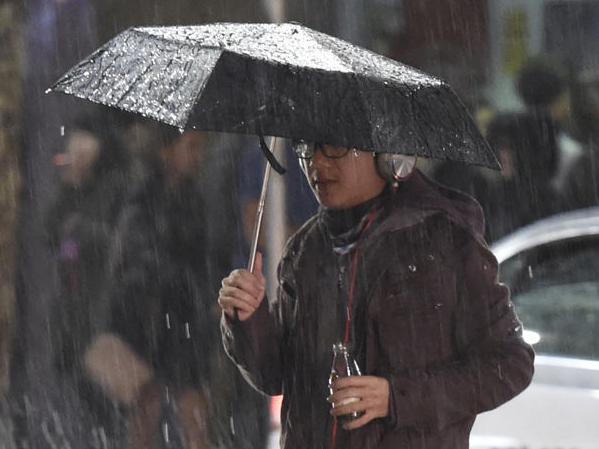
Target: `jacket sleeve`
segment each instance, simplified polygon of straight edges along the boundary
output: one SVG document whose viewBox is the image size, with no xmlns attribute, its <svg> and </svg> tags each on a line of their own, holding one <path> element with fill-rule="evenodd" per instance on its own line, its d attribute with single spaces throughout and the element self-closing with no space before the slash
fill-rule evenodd
<svg viewBox="0 0 599 449">
<path fill-rule="evenodd" d="M 485 245 L 464 232 L 456 238 L 458 250 L 455 261 L 458 300 L 455 312 L 455 326 L 453 330 L 458 356 L 455 360 L 434 368 L 412 372 L 408 370 L 389 376 L 391 395 L 389 424 L 396 429 L 408 427 L 424 429 L 440 429 L 463 420 L 472 419 L 476 414 L 495 408 L 511 399 L 525 389 L 532 379 L 534 354 L 532 348 L 522 340 L 522 326 L 516 315 L 507 287 L 498 282 L 498 265 L 495 258 Z"/>
<path fill-rule="evenodd" d="M 263 302 L 251 318 L 243 322 L 228 318 L 224 313 L 221 322 L 221 328 L 224 346 L 228 355 L 236 364 L 247 381 L 258 390 L 267 395 L 278 395 L 283 393 L 283 386 L 288 328 L 290 317 L 289 306 L 294 300 L 295 295 L 290 273 L 291 262 L 287 257 L 283 257 L 278 270 L 278 286 L 276 300 L 269 305 L 268 298 L 264 298 Z"/>
</svg>

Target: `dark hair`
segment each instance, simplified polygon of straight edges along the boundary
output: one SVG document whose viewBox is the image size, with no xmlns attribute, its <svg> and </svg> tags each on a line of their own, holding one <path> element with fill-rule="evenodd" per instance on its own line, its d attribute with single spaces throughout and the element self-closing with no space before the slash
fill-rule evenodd
<svg viewBox="0 0 599 449">
<path fill-rule="evenodd" d="M 94 136 L 100 142 L 100 155 L 95 165 L 94 172 L 97 176 L 113 169 L 125 169 L 128 163 L 128 156 L 119 133 L 120 129 L 117 117 L 107 114 L 91 113 L 79 116 L 73 120 L 71 124 L 67 126 L 66 133 L 77 131 L 81 131 L 86 132 Z"/>
<path fill-rule="evenodd" d="M 179 128 L 154 121 L 154 120 L 143 118 L 135 121 L 144 128 L 147 133 L 143 143 L 143 150 L 138 155 L 147 167 L 159 171 L 162 164 L 160 157 L 161 150 L 169 147 L 181 137 L 182 133 Z"/>
<path fill-rule="evenodd" d="M 518 92 L 524 103 L 529 107 L 546 107 L 560 95 L 566 87 L 567 76 L 564 69 L 558 64 L 548 60 L 538 58 L 529 60 L 523 67 L 517 76 L 516 83 Z"/>
<path fill-rule="evenodd" d="M 159 148 L 165 148 L 171 146 L 175 141 L 181 137 L 182 131 L 178 128 L 173 126 L 160 123 L 155 123 L 154 127 L 155 129 L 157 139 Z"/>
</svg>

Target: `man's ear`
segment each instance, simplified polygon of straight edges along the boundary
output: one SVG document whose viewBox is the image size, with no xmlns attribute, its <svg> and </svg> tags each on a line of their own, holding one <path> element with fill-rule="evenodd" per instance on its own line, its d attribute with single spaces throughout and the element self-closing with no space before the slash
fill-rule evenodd
<svg viewBox="0 0 599 449">
<path fill-rule="evenodd" d="M 375 163 L 379 176 L 386 181 L 401 181 L 407 179 L 414 171 L 416 165 L 417 157 L 413 155 L 407 155 L 391 153 L 381 153 L 379 154 L 375 154 Z"/>
</svg>

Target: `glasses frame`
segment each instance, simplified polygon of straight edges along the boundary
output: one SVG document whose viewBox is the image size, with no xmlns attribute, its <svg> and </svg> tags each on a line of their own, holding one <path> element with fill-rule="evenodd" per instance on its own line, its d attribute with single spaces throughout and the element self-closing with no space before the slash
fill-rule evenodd
<svg viewBox="0 0 599 449">
<path fill-rule="evenodd" d="M 313 158 L 317 151 L 321 151 L 323 155 L 328 159 L 340 159 L 346 156 L 351 150 L 349 147 L 334 147 L 318 142 L 312 142 L 299 139 L 292 140 L 292 148 L 297 158 L 301 160 L 307 161 Z M 330 150 L 332 148 L 336 149 L 343 148 L 343 153 L 331 153 Z"/>
</svg>

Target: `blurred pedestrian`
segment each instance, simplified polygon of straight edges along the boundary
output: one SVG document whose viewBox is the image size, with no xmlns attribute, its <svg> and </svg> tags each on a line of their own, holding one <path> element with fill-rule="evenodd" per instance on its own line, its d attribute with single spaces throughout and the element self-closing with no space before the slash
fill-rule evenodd
<svg viewBox="0 0 599 449">
<path fill-rule="evenodd" d="M 572 168 L 569 172 L 564 187 L 565 205 L 570 209 L 575 209 L 595 206 L 599 205 L 599 76 L 595 73 L 587 73 L 582 76 L 573 92 L 573 113 L 576 123 L 576 138 L 583 143 L 585 151 L 582 157 L 575 161 Z"/>
<path fill-rule="evenodd" d="M 104 294 L 108 276 L 108 256 L 110 243 L 125 196 L 127 164 L 127 159 L 118 135 L 114 131 L 114 124 L 107 115 L 89 114 L 78 118 L 65 129 L 65 150 L 55 156 L 54 161 L 60 172 L 60 185 L 57 196 L 46 217 L 47 238 L 58 267 L 58 296 L 53 304 L 50 325 L 55 361 L 64 380 L 70 379 L 76 387 L 78 395 L 88 403 L 97 428 L 82 432 L 90 432 L 90 440 L 101 437 L 92 433 L 102 433 L 107 429 L 113 430 L 118 414 L 112 404 L 87 380 L 82 365 L 83 350 L 95 335 L 105 324 L 107 309 Z"/>
<path fill-rule="evenodd" d="M 86 355 L 86 368 L 91 378 L 112 398 L 129 409 L 127 449 L 151 449 L 170 444 L 178 449 L 221 447 L 256 448 L 244 422 L 253 421 L 252 432 L 258 433 L 259 404 L 255 401 L 255 413 L 238 422 L 233 409 L 242 409 L 248 400 L 238 389 L 234 368 L 224 356 L 218 334 L 219 315 L 212 300 L 224 272 L 230 268 L 232 254 L 229 229 L 218 222 L 210 207 L 207 169 L 211 137 L 207 133 L 188 131 L 182 134 L 175 128 L 157 125 L 159 132 L 155 135 L 159 151 L 151 158 L 146 157 L 146 172 L 124 209 L 117 233 L 110 291 L 112 324 L 90 346 Z M 239 435 L 231 433 L 236 424 Z"/>
<path fill-rule="evenodd" d="M 260 390 L 271 395 L 283 394 L 281 447 L 287 448 L 467 448 L 469 432 L 477 413 L 495 408 L 523 390 L 532 379 L 533 351 L 522 339 L 522 327 L 515 314 L 507 289 L 497 282 L 497 262 L 483 240 L 483 215 L 473 199 L 430 182 L 418 171 L 396 173 L 394 169 L 405 157 L 374 154 L 346 147 L 299 141 L 295 147 L 308 181 L 321 207 L 316 215 L 305 223 L 289 241 L 279 266 L 278 293 L 270 306 L 266 298 L 261 256 L 257 257 L 255 271 L 237 270 L 224 279 L 218 300 L 223 312 L 222 327 L 225 346 L 248 380 Z M 348 345 L 363 374 L 337 379 L 331 378 L 332 346 L 337 343 Z M 330 379 L 333 392 L 329 393 L 326 382 Z"/>
<path fill-rule="evenodd" d="M 564 196 L 551 181 L 557 170 L 558 150 L 553 129 L 554 122 L 546 117 L 533 115 L 526 113 L 505 113 L 497 116 L 492 120 L 488 128 L 487 139 L 495 151 L 502 166 L 500 173 L 489 173 L 479 179 L 477 197 L 481 203 L 486 217 L 486 232 L 489 240 L 494 241 L 519 228 L 564 209 Z"/>
<path fill-rule="evenodd" d="M 586 151 L 584 144 L 577 136 L 577 125 L 573 111 L 573 89 L 575 85 L 573 78 L 564 66 L 547 58 L 537 57 L 526 62 L 518 74 L 516 80 L 517 90 L 529 113 L 540 123 L 547 123 L 547 128 L 553 135 L 542 136 L 546 139 L 554 141 L 557 149 L 557 164 L 555 173 L 548 174 L 554 187 L 558 192 L 563 193 L 573 168 L 584 155 Z"/>
</svg>

